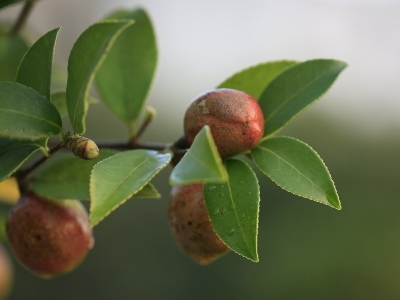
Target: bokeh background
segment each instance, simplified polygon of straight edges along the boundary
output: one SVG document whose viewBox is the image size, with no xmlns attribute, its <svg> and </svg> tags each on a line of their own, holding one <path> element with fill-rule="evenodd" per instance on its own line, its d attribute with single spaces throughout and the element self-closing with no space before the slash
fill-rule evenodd
<svg viewBox="0 0 400 300">
<path fill-rule="evenodd" d="M 71 274 L 48 280 L 39 279 L 15 263 L 15 281 L 10 299 L 75 299 L 311 299 L 400 299 L 400 58 L 400 2 L 395 0 L 245 0 L 162 1 L 158 0 L 127 1 L 85 0 L 43 0 L 38 2 L 27 23 L 33 41 L 42 34 L 56 27 L 62 26 L 56 49 L 56 59 L 59 66 L 65 68 L 69 52 L 74 42 L 83 30 L 115 9 L 142 6 L 148 11 L 154 23 L 160 55 L 157 73 L 148 101 L 160 113 L 143 138 L 150 141 L 170 142 L 182 134 L 182 117 L 187 106 L 196 95 L 215 86 L 237 71 L 262 62 L 283 59 L 306 60 L 316 58 L 331 58 L 345 60 L 349 65 L 326 96 L 290 123 L 281 133 L 304 140 L 319 153 L 329 168 L 339 193 L 343 209 L 338 211 L 283 191 L 261 175 L 261 204 L 259 242 L 260 263 L 253 263 L 231 252 L 207 267 L 196 265 L 179 250 L 168 228 L 166 212 L 169 189 L 167 181 L 171 169 L 167 168 L 153 182 L 164 197 L 160 200 L 131 200 L 118 209 L 94 229 L 96 245 L 82 265 Z M 126 127 L 101 104 L 90 107 L 87 136 L 96 139 L 124 139 L 127 134 Z M 0 12 L 0 22 L 12 22 L 22 7 L 18 5 Z"/>
</svg>

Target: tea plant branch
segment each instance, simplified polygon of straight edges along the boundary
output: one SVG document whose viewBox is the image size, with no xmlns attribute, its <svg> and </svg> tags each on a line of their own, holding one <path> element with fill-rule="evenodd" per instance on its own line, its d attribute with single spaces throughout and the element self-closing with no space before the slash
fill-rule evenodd
<svg viewBox="0 0 400 300">
<path fill-rule="evenodd" d="M 189 148 L 184 137 L 180 138 L 174 142 L 170 143 L 152 142 L 140 142 L 136 136 L 135 138 L 128 142 L 101 142 L 97 143 L 99 148 L 103 148 L 119 150 L 128 150 L 141 149 L 161 151 L 169 150 L 175 155 L 180 155 L 186 153 L 187 149 Z"/>
<path fill-rule="evenodd" d="M 27 0 L 22 8 L 22 9 L 14 25 L 10 31 L 10 34 L 13 35 L 17 35 L 21 29 L 24 25 L 37 0 Z"/>
<path fill-rule="evenodd" d="M 42 157 L 30 166 L 24 170 L 17 172 L 16 176 L 19 183 L 23 182 L 27 175 L 45 162 L 55 153 L 65 146 L 65 143 L 63 142 L 59 142 L 57 145 L 50 149 L 49 154 L 48 156 L 44 156 Z"/>
</svg>

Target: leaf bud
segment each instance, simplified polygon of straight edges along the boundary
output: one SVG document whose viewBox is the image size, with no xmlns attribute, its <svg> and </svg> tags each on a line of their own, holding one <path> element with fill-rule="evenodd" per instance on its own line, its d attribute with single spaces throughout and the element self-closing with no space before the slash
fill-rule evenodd
<svg viewBox="0 0 400 300">
<path fill-rule="evenodd" d="M 77 135 L 72 135 L 68 133 L 63 137 L 67 147 L 72 151 L 74 155 L 83 159 L 90 160 L 95 158 L 98 156 L 99 152 L 98 146 L 95 143 L 95 142 L 85 137 Z"/>
</svg>

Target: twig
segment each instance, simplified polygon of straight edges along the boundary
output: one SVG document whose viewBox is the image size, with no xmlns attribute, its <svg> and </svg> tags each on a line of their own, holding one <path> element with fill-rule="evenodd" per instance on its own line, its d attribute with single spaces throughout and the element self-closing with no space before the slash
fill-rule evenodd
<svg viewBox="0 0 400 300">
<path fill-rule="evenodd" d="M 27 175 L 41 165 L 48 159 L 56 152 L 62 148 L 66 144 L 63 142 L 59 142 L 57 145 L 52 148 L 49 152 L 49 156 L 44 156 L 34 163 L 29 167 L 17 173 L 17 176 L 16 174 L 19 183 L 23 182 Z"/>
<path fill-rule="evenodd" d="M 37 1 L 38 0 L 27 0 L 22 8 L 22 9 L 14 25 L 10 31 L 10 34 L 13 35 L 17 35 L 21 29 L 24 25 L 34 5 Z"/>
</svg>

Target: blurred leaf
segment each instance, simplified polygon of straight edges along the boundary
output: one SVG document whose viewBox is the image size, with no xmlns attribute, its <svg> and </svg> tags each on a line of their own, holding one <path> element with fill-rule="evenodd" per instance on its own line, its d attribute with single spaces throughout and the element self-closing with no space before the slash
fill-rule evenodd
<svg viewBox="0 0 400 300">
<path fill-rule="evenodd" d="M 33 89 L 17 83 L 11 82 L 0 82 L 0 136 L 13 139 L 21 139 L 34 140 L 43 139 L 58 134 L 62 128 L 61 118 L 55 106 L 42 95 Z"/>
<path fill-rule="evenodd" d="M 128 123 L 131 131 L 131 135 L 135 134 L 134 129 L 135 121 L 138 117 L 141 111 L 152 82 L 156 67 L 157 61 L 157 49 L 155 35 L 150 19 L 146 12 L 142 9 L 136 9 L 131 11 L 125 10 L 121 10 L 113 13 L 106 18 L 109 19 L 133 19 L 135 23 L 118 36 L 106 59 L 100 69 L 96 77 L 96 82 L 98 90 L 102 98 L 109 108 L 122 120 Z"/>
<path fill-rule="evenodd" d="M 319 202 L 337 209 L 342 209 L 337 192 L 328 170 L 324 163 L 317 153 L 308 145 L 298 140 L 288 137 L 274 137 L 263 141 L 256 147 L 252 149 L 252 156 L 259 169 L 273 180 L 280 187 L 296 195 Z"/>
<path fill-rule="evenodd" d="M 36 177 L 32 180 L 32 187 L 35 192 L 41 195 L 54 199 L 65 199 L 88 200 L 90 199 L 89 186 L 90 173 L 94 165 L 99 162 L 117 153 L 116 151 L 105 149 L 101 149 L 98 157 L 92 160 L 83 160 L 76 157 L 69 157 L 58 161 L 52 164 L 45 169 Z"/>
<path fill-rule="evenodd" d="M 20 192 L 19 188 L 18 183 L 15 177 L 10 177 L 0 182 L 0 202 L 10 204 L 15 204 L 18 200 L 20 197 Z"/>
<path fill-rule="evenodd" d="M 259 103 L 263 111 L 265 119 L 265 126 L 264 135 L 268 136 L 280 129 L 298 114 L 322 96 L 330 87 L 334 82 L 340 73 L 347 65 L 344 61 L 318 59 L 300 63 L 288 68 L 278 75 L 268 86 L 262 94 L 259 100 Z"/>
<path fill-rule="evenodd" d="M 67 116 L 68 116 L 67 106 L 66 99 L 66 92 L 64 91 L 57 91 L 59 92 L 52 93 L 51 96 L 51 101 L 55 106 L 59 112 L 62 119 L 63 118 Z M 100 102 L 95 98 L 90 96 L 89 96 L 87 100 L 89 105 L 90 104 L 96 104 Z"/>
<path fill-rule="evenodd" d="M 179 185 L 200 182 L 207 183 L 226 182 L 227 178 L 227 174 L 211 134 L 209 126 L 205 125 L 195 138 L 191 147 L 184 156 L 180 162 L 176 165 L 171 174 L 169 180 L 171 185 Z"/>
<path fill-rule="evenodd" d="M 51 84 L 51 91 L 58 91 L 63 90 L 64 92 L 66 88 L 67 78 L 68 77 L 67 68 L 60 64 L 56 63 L 58 62 L 54 62 L 53 66 Z"/>
<path fill-rule="evenodd" d="M 171 159 L 171 154 L 167 153 L 160 153 L 156 151 L 148 150 L 132 150 L 119 153 L 110 157 L 95 165 L 92 171 L 90 181 L 90 187 L 91 203 L 89 221 L 92 227 L 97 224 L 120 205 L 144 188 L 157 173 L 167 166 Z"/>
<path fill-rule="evenodd" d="M 67 116 L 68 115 L 66 99 L 66 92 L 64 91 L 60 91 L 51 94 L 51 101 L 57 109 L 59 113 L 61 118 L 63 118 Z"/>
<path fill-rule="evenodd" d="M 23 1 L 24 0 L 1 0 L 0 3 L 0 9 L 1 9 L 7 6 L 11 5 L 16 4 Z"/>
<path fill-rule="evenodd" d="M 17 70 L 21 60 L 28 49 L 29 48 L 25 41 L 19 36 L 7 34 L 1 27 L 0 29 L 0 81 L 15 81 Z"/>
<path fill-rule="evenodd" d="M 19 141 L 0 138 L 0 181 L 2 181 L 13 174 L 32 154 L 42 147 L 38 144 L 30 141 Z"/>
<path fill-rule="evenodd" d="M 56 39 L 60 28 L 56 28 L 48 32 L 37 40 L 29 49 L 21 61 L 18 71 L 16 81 L 24 85 L 34 89 L 46 97 L 50 100 L 50 93 L 51 77 L 53 62 Z"/>
<path fill-rule="evenodd" d="M 204 187 L 204 197 L 206 206 L 215 231 L 222 241 L 234 251 L 247 258 L 256 262 L 258 261 L 257 244 L 260 196 L 258 181 L 256 176 L 252 169 L 245 162 L 235 159 L 226 160 L 226 166 L 229 177 L 228 182 L 223 184 L 206 184 Z"/>
<path fill-rule="evenodd" d="M 90 88 L 96 73 L 106 56 L 116 38 L 124 29 L 133 24 L 133 21 L 129 22 L 125 21 L 103 21 L 92 25 L 81 34 L 75 43 L 71 51 L 68 62 L 68 77 L 66 91 L 68 113 L 73 128 L 76 134 L 83 134 L 85 131 L 85 119 L 87 112 L 88 101 L 87 101 Z"/>
<path fill-rule="evenodd" d="M 244 92 L 250 95 L 255 99 L 259 99 L 262 93 L 272 80 L 284 70 L 289 67 L 297 63 L 296 61 L 291 61 L 283 60 L 281 61 L 267 62 L 248 68 L 237 73 L 232 76 L 218 86 L 218 88 L 229 88 L 239 90 Z"/>
</svg>

